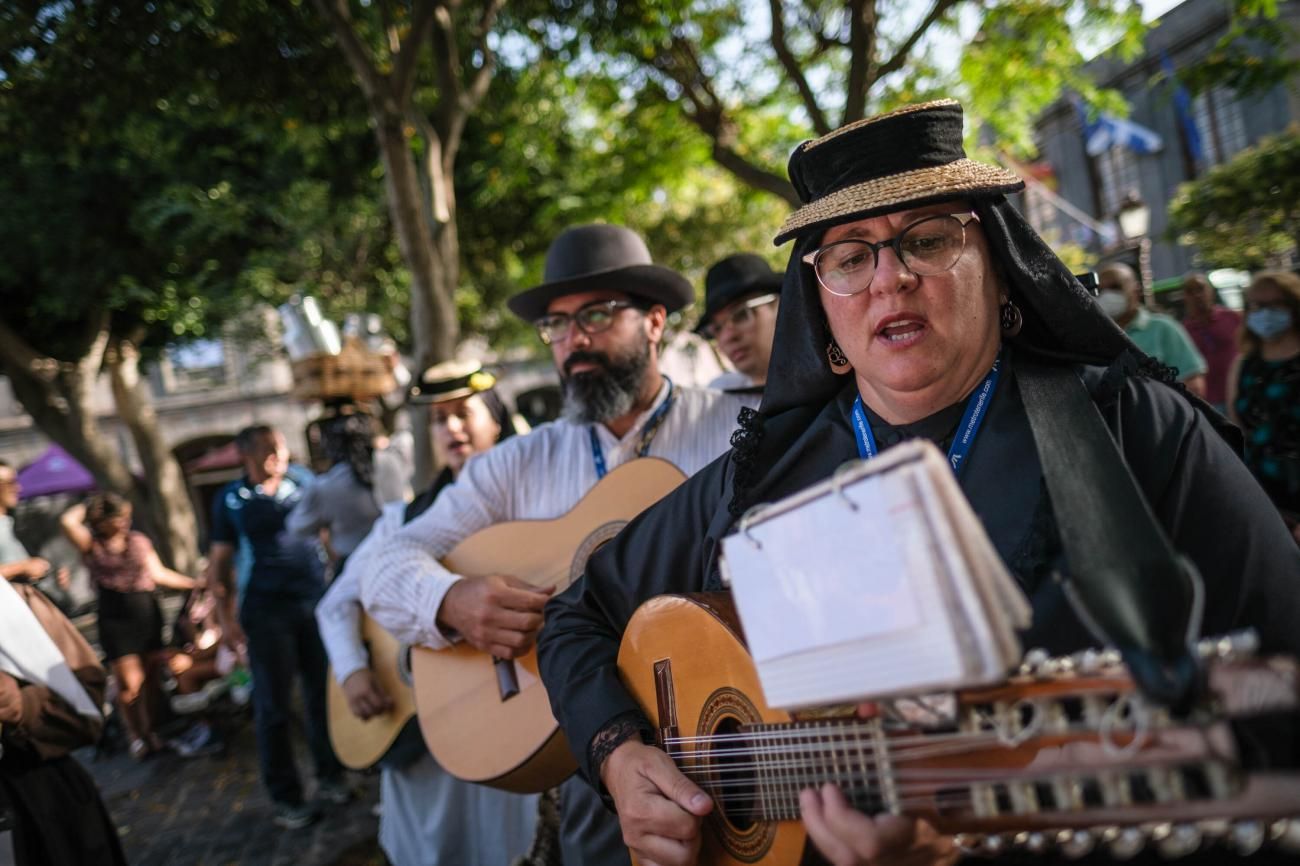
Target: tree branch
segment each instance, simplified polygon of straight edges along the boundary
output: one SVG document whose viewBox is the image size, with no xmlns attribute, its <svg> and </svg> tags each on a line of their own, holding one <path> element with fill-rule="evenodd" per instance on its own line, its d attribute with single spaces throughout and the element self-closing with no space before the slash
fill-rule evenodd
<svg viewBox="0 0 1300 866">
<path fill-rule="evenodd" d="M 344 54 L 357 77 L 368 102 L 373 106 L 381 106 L 386 110 L 391 110 L 389 104 L 392 95 L 386 85 L 385 77 L 379 72 L 368 51 L 356 34 L 346 0 L 313 0 L 318 10 L 331 24 Z"/>
<path fill-rule="evenodd" d="M 819 135 L 826 135 L 831 131 L 831 127 L 806 78 L 799 62 L 790 49 L 786 39 L 784 18 L 785 8 L 782 0 L 770 0 L 771 26 L 770 41 L 779 60 L 798 91 L 815 129 Z"/>
<path fill-rule="evenodd" d="M 399 53 L 401 49 L 399 33 L 393 22 L 389 0 L 378 0 L 378 4 L 382 28 L 387 38 L 390 55 L 395 58 Z"/>
<path fill-rule="evenodd" d="M 438 102 L 435 112 L 435 125 L 439 137 L 445 142 L 456 122 L 457 116 L 462 110 L 463 90 L 458 50 L 455 37 L 455 22 L 447 2 L 443 0 L 436 5 L 432 31 L 434 66 L 439 89 Z"/>
<path fill-rule="evenodd" d="M 392 76 L 393 90 L 400 106 L 409 105 L 413 91 L 418 58 L 423 45 L 433 28 L 436 6 L 434 0 L 424 0 L 415 4 L 411 30 L 404 43 L 395 54 L 394 69 Z"/>
<path fill-rule="evenodd" d="M 504 0 L 486 0 L 483 7 L 475 34 L 476 45 L 483 60 L 482 64 L 472 75 L 463 100 L 463 106 L 467 113 L 472 113 L 481 103 L 487 92 L 496 66 L 496 56 L 489 46 L 488 39 L 500 11 L 504 4 Z"/>
<path fill-rule="evenodd" d="M 846 87 L 842 125 L 864 118 L 868 91 L 879 76 L 875 69 L 878 18 L 874 0 L 852 0 L 849 4 L 849 48 L 850 64 Z"/>
<path fill-rule="evenodd" d="M 918 26 L 898 48 L 894 53 L 892 57 L 879 67 L 873 80 L 868 85 L 902 68 L 907 62 L 912 50 L 926 32 L 946 13 L 961 2 L 961 0 L 936 0 L 930 11 Z"/>
</svg>

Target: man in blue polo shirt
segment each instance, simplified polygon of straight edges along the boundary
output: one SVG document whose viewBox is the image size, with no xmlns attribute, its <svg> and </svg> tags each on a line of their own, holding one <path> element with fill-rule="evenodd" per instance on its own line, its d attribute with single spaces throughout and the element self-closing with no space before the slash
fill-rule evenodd
<svg viewBox="0 0 1300 866">
<path fill-rule="evenodd" d="M 328 737 L 325 690 L 327 661 L 314 616 L 314 607 L 324 591 L 324 566 L 317 543 L 289 534 L 284 523 L 313 477 L 306 469 L 289 464 L 285 437 L 267 424 L 242 429 L 235 439 L 247 474 L 218 491 L 213 504 L 210 559 L 210 573 L 223 598 L 224 627 L 231 642 L 246 641 L 253 680 L 253 699 L 261 775 L 276 808 L 275 823 L 290 829 L 305 826 L 315 819 L 315 811 L 305 803 L 289 735 L 293 682 L 296 674 L 302 683 L 306 731 L 318 782 L 317 799 L 341 804 L 349 795 Z"/>
</svg>

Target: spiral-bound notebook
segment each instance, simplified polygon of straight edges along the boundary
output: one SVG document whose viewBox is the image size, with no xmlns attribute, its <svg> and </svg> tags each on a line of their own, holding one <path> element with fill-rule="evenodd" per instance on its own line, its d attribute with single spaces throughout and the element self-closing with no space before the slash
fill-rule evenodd
<svg viewBox="0 0 1300 866">
<path fill-rule="evenodd" d="M 768 705 L 789 709 L 975 685 L 1000 680 L 1022 657 L 1015 630 L 1029 625 L 1030 610 L 1024 595 L 1005 568 L 960 489 L 944 456 L 929 442 L 903 443 L 870 461 L 847 464 L 831 479 L 746 516 L 736 533 L 723 540 L 722 573 L 730 583 Z"/>
</svg>

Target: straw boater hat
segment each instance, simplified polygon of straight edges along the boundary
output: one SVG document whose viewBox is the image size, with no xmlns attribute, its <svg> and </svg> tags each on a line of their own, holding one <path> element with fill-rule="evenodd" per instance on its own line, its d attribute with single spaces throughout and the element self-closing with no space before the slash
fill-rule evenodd
<svg viewBox="0 0 1300 866">
<path fill-rule="evenodd" d="M 707 273 L 705 280 L 705 308 L 695 329 L 697 333 L 707 326 L 717 312 L 735 301 L 749 296 L 780 292 L 784 276 L 772 270 L 765 260 L 755 254 L 741 253 L 725 258 L 713 265 Z"/>
<path fill-rule="evenodd" d="M 489 390 L 495 385 L 496 379 L 491 373 L 484 371 L 480 363 L 472 360 L 452 360 L 429 367 L 409 388 L 407 398 L 409 403 L 420 404 L 434 404 L 462 398 Z"/>
<path fill-rule="evenodd" d="M 802 143 L 791 156 L 788 171 L 803 205 L 788 217 L 775 239 L 776 244 L 826 229 L 832 225 L 963 196 L 985 196 L 1022 190 L 1024 181 L 1003 168 L 967 159 L 963 147 L 963 117 L 961 105 L 954 100 L 946 99 L 914 105 L 850 124 L 818 139 Z"/>
<path fill-rule="evenodd" d="M 601 290 L 613 290 L 637 297 L 652 304 L 662 304 L 672 314 L 693 301 L 694 291 L 689 281 L 673 270 L 653 263 L 647 246 L 639 235 L 625 227 L 599 224 L 573 227 L 564 231 L 551 243 L 546 256 L 543 283 L 518 294 L 508 300 L 508 308 L 526 321 L 533 322 L 545 315 L 548 305 L 556 298 L 577 293 Z"/>
</svg>

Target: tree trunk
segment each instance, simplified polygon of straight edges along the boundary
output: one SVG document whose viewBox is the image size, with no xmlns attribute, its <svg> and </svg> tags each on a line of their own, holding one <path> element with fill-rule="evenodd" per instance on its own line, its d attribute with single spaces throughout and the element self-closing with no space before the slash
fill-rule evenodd
<svg viewBox="0 0 1300 866">
<path fill-rule="evenodd" d="M 164 441 L 146 384 L 140 377 L 138 348 L 129 341 L 119 340 L 106 352 L 106 363 L 119 418 L 129 430 L 142 464 L 144 497 L 148 520 L 155 529 L 159 555 L 166 564 L 181 572 L 193 575 L 198 573 L 197 523 L 180 466 Z"/>
<path fill-rule="evenodd" d="M 9 380 L 15 396 L 41 432 L 64 449 L 91 473 L 99 489 L 117 493 L 139 504 L 143 503 L 126 464 L 99 428 L 92 403 L 93 387 L 101 365 L 108 339 L 107 317 L 103 317 L 99 330 L 91 335 L 80 358 L 75 361 L 61 361 L 38 353 L 4 322 L 0 320 L 0 370 Z"/>
<path fill-rule="evenodd" d="M 458 324 L 455 313 L 454 292 L 458 282 L 459 253 L 453 213 L 449 222 L 435 227 L 426 216 L 425 201 L 403 118 L 389 116 L 376 119 L 376 130 L 385 172 L 387 198 L 401 253 L 411 273 L 411 331 L 417 376 L 430 366 L 451 357 L 458 337 Z M 412 416 L 415 451 L 414 489 L 421 490 L 431 482 L 433 475 L 433 454 L 426 413 L 417 411 Z M 449 187 L 451 178 L 443 178 L 444 183 Z"/>
</svg>

